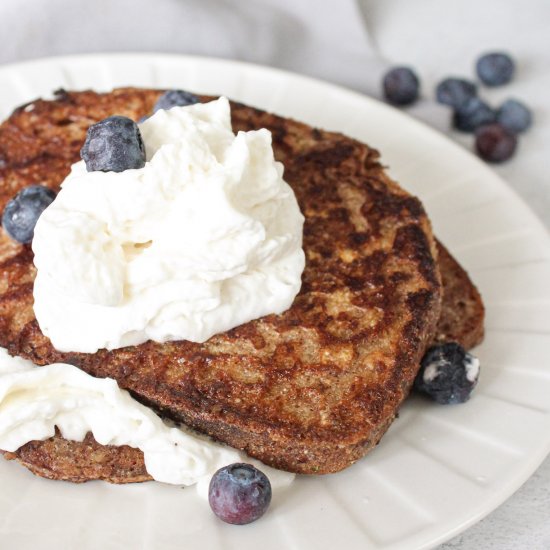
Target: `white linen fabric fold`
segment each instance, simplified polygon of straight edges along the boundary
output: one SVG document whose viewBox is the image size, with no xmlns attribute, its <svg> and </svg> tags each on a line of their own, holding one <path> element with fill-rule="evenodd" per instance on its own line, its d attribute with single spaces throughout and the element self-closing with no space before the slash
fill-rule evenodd
<svg viewBox="0 0 550 550">
<path fill-rule="evenodd" d="M 54 55 L 118 51 L 146 51 L 204 55 L 249 61 L 290 70 L 324 79 L 379 97 L 381 76 L 390 65 L 405 64 L 416 68 L 422 82 L 422 100 L 407 110 L 472 149 L 473 138 L 450 130 L 450 112 L 434 102 L 434 85 L 446 75 L 474 78 L 474 61 L 479 54 L 491 50 L 507 50 L 516 59 L 518 71 L 513 82 L 501 88 L 481 89 L 482 96 L 495 106 L 510 96 L 522 100 L 533 109 L 535 121 L 532 130 L 521 136 L 518 152 L 512 160 L 495 168 L 550 228 L 550 181 L 548 177 L 548 148 L 550 141 L 550 2 L 545 0 L 242 0 L 4 0 L 0 4 L 1 63 Z M 441 548 L 479 549 L 546 548 L 550 539 L 550 525 L 542 514 L 550 505 L 549 459 L 525 488 L 483 522 Z"/>
</svg>

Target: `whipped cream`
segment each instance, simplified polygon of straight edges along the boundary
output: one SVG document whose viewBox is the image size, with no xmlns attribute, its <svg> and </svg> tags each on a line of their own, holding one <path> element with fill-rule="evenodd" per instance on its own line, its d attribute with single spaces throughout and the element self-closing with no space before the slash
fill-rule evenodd
<svg viewBox="0 0 550 550">
<path fill-rule="evenodd" d="M 266 130 L 232 133 L 229 102 L 224 97 L 208 103 L 159 111 L 140 125 L 148 159 L 144 168 L 120 172 L 87 172 L 83 162 L 76 163 L 62 185 L 62 191 L 40 217 L 35 229 L 33 244 L 37 274 L 34 287 L 34 310 L 41 329 L 58 350 L 93 353 L 101 348 L 112 349 L 141 343 L 150 339 L 160 342 L 183 339 L 201 343 L 214 335 L 264 315 L 281 313 L 289 308 L 299 290 L 305 259 L 301 248 L 303 220 L 293 192 L 283 178 L 283 165 L 274 160 L 270 133 Z"/>
<path fill-rule="evenodd" d="M 13 452 L 29 441 L 46 439 L 53 436 L 57 425 L 64 438 L 81 442 L 89 431 L 101 445 L 127 445 L 143 450 L 147 472 L 156 480 L 170 484 L 189 485 L 197 483 L 198 493 L 205 497 L 210 479 L 217 469 L 235 462 L 253 463 L 268 476 L 273 488 L 285 487 L 293 480 L 294 474 L 273 469 L 231 448 L 214 442 L 204 436 L 167 425 L 148 408 L 134 400 L 129 393 L 119 388 L 115 380 L 94 378 L 71 365 L 60 363 L 38 368 L 29 361 L 10 356 L 5 349 L 0 348 L 0 449 Z"/>
</svg>

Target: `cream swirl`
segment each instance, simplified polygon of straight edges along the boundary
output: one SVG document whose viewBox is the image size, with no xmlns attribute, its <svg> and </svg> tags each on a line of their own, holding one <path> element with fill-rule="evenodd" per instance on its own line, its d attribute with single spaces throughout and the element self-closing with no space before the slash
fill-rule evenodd
<svg viewBox="0 0 550 550">
<path fill-rule="evenodd" d="M 206 437 L 184 429 L 167 425 L 152 411 L 132 398 L 129 393 L 119 388 L 116 380 L 95 378 L 71 365 L 59 363 L 37 368 L 29 361 L 9 356 L 5 349 L 0 348 L 0 449 L 13 452 L 29 441 L 46 439 L 54 435 L 56 426 L 65 439 L 81 441 L 89 431 L 99 443 L 105 445 L 128 445 L 143 451 L 147 471 L 155 480 L 172 484 L 192 485 L 198 483 L 199 493 L 203 495 L 212 475 L 221 467 L 236 462 L 248 462 L 254 464 L 267 474 L 274 488 L 287 486 L 295 475 L 268 467 L 227 446 L 212 441 Z"/>
<path fill-rule="evenodd" d="M 139 126 L 148 155 L 144 168 L 120 172 L 87 172 L 82 161 L 74 165 L 56 199 L 37 220 L 33 243 L 37 273 L 34 289 L 34 310 L 41 329 L 59 351 L 94 352 L 101 348 L 112 349 L 141 343 L 149 339 L 160 342 L 183 339 L 201 343 L 214 335 L 264 315 L 282 312 L 289 308 L 299 290 L 305 260 L 301 246 L 303 219 L 293 192 L 283 178 L 283 166 L 274 160 L 270 133 L 266 130 L 232 133 L 229 102 L 222 97 L 213 102 L 159 111 Z"/>
</svg>

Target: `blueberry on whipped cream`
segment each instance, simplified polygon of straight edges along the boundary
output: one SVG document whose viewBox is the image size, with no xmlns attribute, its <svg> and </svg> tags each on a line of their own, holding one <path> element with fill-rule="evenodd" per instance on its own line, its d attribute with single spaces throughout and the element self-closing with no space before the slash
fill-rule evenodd
<svg viewBox="0 0 550 550">
<path fill-rule="evenodd" d="M 440 404 L 451 404 L 462 403 L 468 400 L 478 380 L 479 372 L 479 360 L 457 343 L 451 342 L 436 345 L 428 349 L 421 362 L 421 368 L 415 380 L 414 386 L 417 391 L 427 394 Z"/>
<path fill-rule="evenodd" d="M 32 242 L 36 224 L 38 219 L 47 206 L 55 199 L 56 193 L 52 190 L 42 185 L 32 185 L 23 189 L 12 199 L 7 203 L 2 216 L 2 225 L 7 234 L 16 241 L 23 244 Z"/>
<path fill-rule="evenodd" d="M 200 102 L 199 97 L 189 92 L 182 90 L 176 89 L 167 91 L 160 96 L 153 109 L 153 113 L 161 109 L 168 110 L 174 107 L 192 105 Z"/>
<path fill-rule="evenodd" d="M 87 171 L 122 172 L 126 170 L 143 168 L 145 164 L 145 150 L 140 131 L 136 123 L 129 118 L 122 116 L 111 116 L 91 126 L 88 130 L 84 145 L 81 150 L 81 157 L 84 161 Z"/>
<path fill-rule="evenodd" d="M 269 130 L 232 132 L 229 102 L 225 97 L 211 102 L 159 110 L 139 126 L 147 157 L 142 168 L 120 171 L 87 170 L 84 162 L 74 164 L 55 201 L 45 210 L 37 224 L 33 241 L 34 261 L 37 271 L 34 288 L 34 312 L 42 331 L 58 350 L 91 353 L 103 348 L 113 349 L 153 340 L 161 343 L 178 339 L 202 343 L 214 335 L 268 314 L 280 314 L 289 308 L 300 289 L 305 260 L 302 244 L 303 219 L 294 193 L 283 177 L 283 165 L 275 160 Z M 129 140 L 130 147 L 136 147 L 137 140 Z"/>
</svg>

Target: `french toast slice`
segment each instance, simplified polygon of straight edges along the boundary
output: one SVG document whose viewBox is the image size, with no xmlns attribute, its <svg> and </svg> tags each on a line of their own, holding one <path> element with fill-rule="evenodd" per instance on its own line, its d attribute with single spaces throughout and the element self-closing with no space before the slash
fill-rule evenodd
<svg viewBox="0 0 550 550">
<path fill-rule="evenodd" d="M 471 349 L 482 342 L 484 335 L 484 327 L 485 309 L 479 292 L 467 273 L 441 242 L 437 241 L 438 249 L 438 263 L 440 270 L 442 282 L 442 306 L 433 343 L 456 342 L 460 344 L 466 349 Z"/>
<path fill-rule="evenodd" d="M 144 457 L 141 450 L 127 446 L 106 446 L 98 444 L 90 432 L 82 442 L 66 440 L 58 432 L 54 437 L 41 441 L 31 441 L 13 453 L 5 452 L 4 457 L 8 460 L 15 460 L 30 470 L 34 474 L 48 479 L 68 481 L 78 483 L 94 480 L 102 480 L 117 484 L 142 482 L 152 480 L 145 467 Z"/>
<path fill-rule="evenodd" d="M 419 201 L 401 189 L 383 170 L 375 150 L 343 135 L 320 130 L 242 105 L 232 104 L 234 130 L 271 129 L 276 158 L 285 164 L 285 178 L 293 188 L 306 219 L 304 230 L 306 262 L 301 292 L 288 312 L 256 320 L 219 335 L 200 345 L 189 342 L 147 343 L 130 348 L 86 354 L 57 352 L 39 330 L 32 309 L 33 264 L 31 247 L 14 244 L 3 233 L 0 242 L 0 345 L 40 365 L 56 362 L 68 362 L 95 376 L 114 378 L 137 398 L 167 417 L 182 422 L 246 452 L 272 466 L 302 473 L 328 473 L 348 467 L 376 444 L 389 425 L 410 388 L 427 344 L 434 339 L 441 308 L 441 289 L 436 247 L 428 219 Z M 59 92 L 55 101 L 36 101 L 17 110 L 0 128 L 0 209 L 21 188 L 40 181 L 56 190 L 78 156 L 88 125 L 115 113 L 138 119 L 150 111 L 160 92 L 128 88 L 101 95 L 93 92 Z M 62 457 L 61 442 L 56 441 L 53 454 Z"/>
<path fill-rule="evenodd" d="M 142 451 L 126 446 L 103 446 L 97 443 L 90 433 L 82 443 L 64 440 L 59 434 L 45 441 L 34 441 L 25 445 L 13 453 L 4 453 L 7 460 L 16 460 L 37 475 L 51 479 L 79 482 L 94 480 L 102 480 L 117 484 L 146 481 L 151 479 L 145 468 Z M 443 286 L 442 305 L 434 342 L 455 341 L 469 349 L 481 342 L 483 335 L 484 308 L 479 293 L 464 270 L 443 245 L 438 242 L 438 260 Z"/>
</svg>

